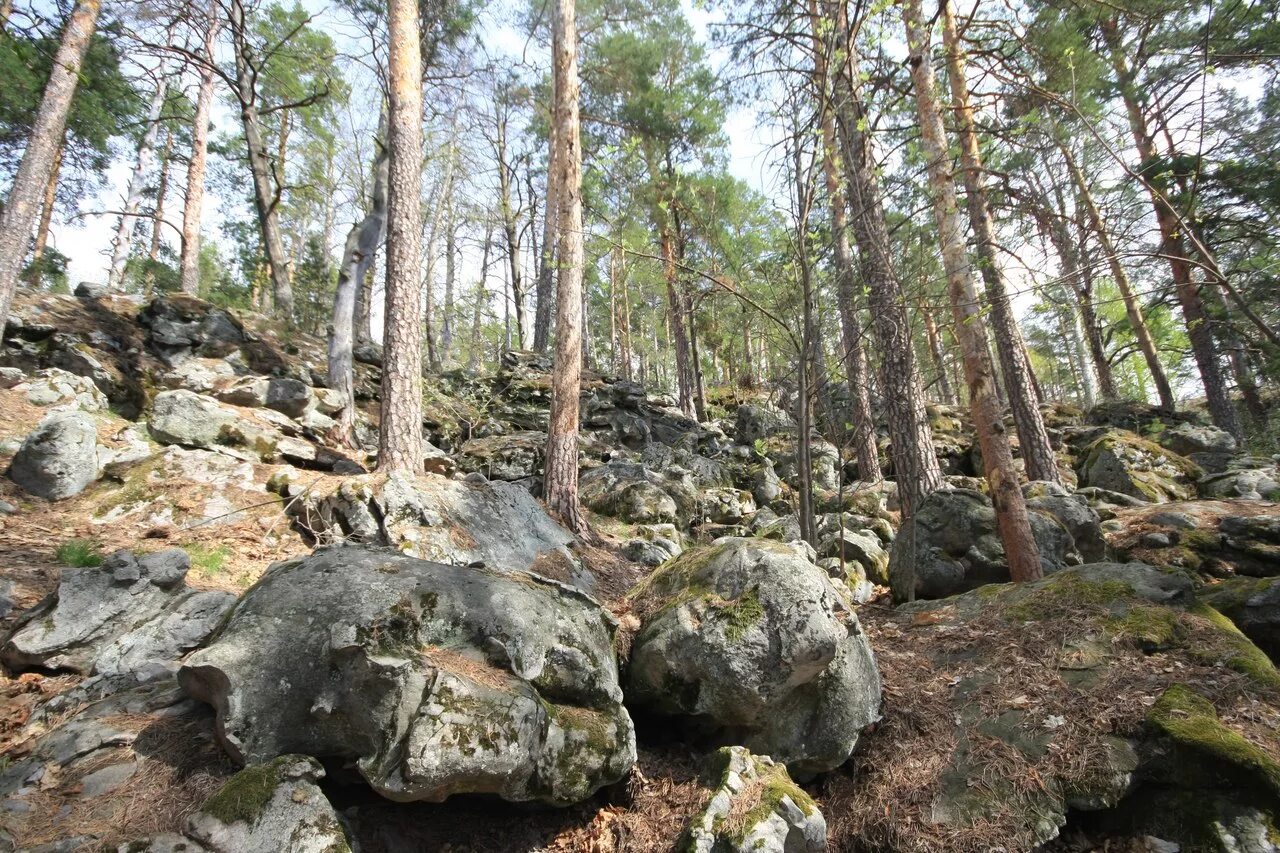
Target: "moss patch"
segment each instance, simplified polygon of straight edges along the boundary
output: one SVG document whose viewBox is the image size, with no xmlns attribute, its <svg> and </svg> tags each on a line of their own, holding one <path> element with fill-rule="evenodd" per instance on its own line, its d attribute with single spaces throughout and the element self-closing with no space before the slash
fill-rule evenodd
<svg viewBox="0 0 1280 853">
<path fill-rule="evenodd" d="M 1098 607 L 1105 606 L 1131 597 L 1134 593 L 1133 587 L 1122 581 L 1110 580 L 1098 582 L 1084 580 L 1075 573 L 1061 573 L 1029 590 L 1011 585 L 1000 585 L 1004 589 L 1014 589 L 1021 593 L 1025 591 L 1020 600 L 1007 607 L 1004 612 L 1008 619 L 1020 621 L 1038 621 L 1057 617 L 1067 611 L 1085 606 Z M 996 593 L 987 593 L 994 598 Z"/>
<path fill-rule="evenodd" d="M 1147 717 L 1148 722 L 1180 745 L 1255 775 L 1275 793 L 1280 795 L 1280 765 L 1263 750 L 1222 724 L 1212 703 L 1183 684 L 1173 684 L 1161 695 Z"/>
<path fill-rule="evenodd" d="M 297 760 L 297 756 L 282 756 L 266 764 L 248 767 L 231 777 L 204 805 L 201 810 L 227 825 L 242 822 L 253 826 L 281 782 L 281 772 L 283 768 Z"/>
</svg>

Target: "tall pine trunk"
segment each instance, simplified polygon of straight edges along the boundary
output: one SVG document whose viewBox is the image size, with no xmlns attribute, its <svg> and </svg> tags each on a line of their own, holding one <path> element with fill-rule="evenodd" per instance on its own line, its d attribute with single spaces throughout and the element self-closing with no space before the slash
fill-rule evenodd
<svg viewBox="0 0 1280 853">
<path fill-rule="evenodd" d="M 1152 202 L 1161 239 L 1160 246 L 1161 255 L 1168 260 L 1172 279 L 1206 397 L 1208 409 L 1215 425 L 1241 439 L 1242 432 L 1235 409 L 1229 397 L 1216 342 L 1213 337 L 1209 316 L 1193 276 L 1193 266 L 1185 248 L 1178 217 L 1168 199 L 1149 181 L 1144 181 Z M 1131 132 L 1143 169 L 1154 163 L 1158 155 L 1134 86 L 1133 78 L 1125 60 L 1115 20 L 1103 22 L 1103 29 L 1120 94 L 1125 106 Z"/>
<path fill-rule="evenodd" d="M 1029 581 L 1043 576 L 1039 555 L 995 392 L 994 377 L 975 284 L 960 224 L 951 160 L 936 92 L 927 31 L 921 23 L 920 0 L 905 0 L 902 11 L 908 37 L 910 68 L 924 151 L 928 161 L 929 181 L 958 343 L 962 352 L 970 404 L 1000 534 L 1013 581 Z M 894 590 L 896 596 L 912 598 L 915 590 Z"/>
<path fill-rule="evenodd" d="M 557 0 L 553 44 L 555 142 L 559 149 L 553 159 L 557 169 L 558 225 L 556 236 L 557 280 L 555 349 L 544 480 L 544 495 L 549 510 L 575 534 L 587 531 L 578 501 L 578 440 L 582 353 L 582 289 L 584 260 L 577 43 L 574 0 Z"/>
<path fill-rule="evenodd" d="M 830 77 L 827 58 L 828 47 L 822 40 L 817 0 L 809 0 L 809 11 L 815 59 L 814 83 L 819 101 L 823 151 L 822 163 L 832 228 L 832 245 L 837 283 L 837 299 L 841 323 L 842 361 L 849 394 L 850 443 L 856 462 L 859 479 L 865 483 L 876 483 L 883 479 L 879 462 L 874 421 L 871 408 L 862 329 L 858 317 L 858 285 L 852 249 L 849 241 L 847 206 L 840 184 L 839 146 L 830 99 Z"/>
<path fill-rule="evenodd" d="M 947 0 L 941 0 L 941 13 L 947 70 L 959 134 L 968 214 L 975 237 L 979 265 L 991 310 L 991 322 L 1010 406 L 1029 480 L 1060 481 L 1054 454 L 1038 406 L 1037 393 L 997 256 L 997 244 L 983 180 L 983 170 L 965 72 L 965 63 L 952 7 Z"/>
<path fill-rule="evenodd" d="M 33 247 L 31 259 L 32 264 L 38 263 L 46 250 L 51 229 L 52 219 L 56 204 L 56 197 L 65 146 L 64 142 L 58 146 L 50 176 L 47 182 L 41 209 L 41 213 Z"/>
<path fill-rule="evenodd" d="M 81 65 L 92 38 L 101 5 L 100 0 L 78 0 L 67 21 L 29 138 L 0 217 L 0 338 L 6 322 L 44 191 L 47 187 L 62 140 Z"/>
<path fill-rule="evenodd" d="M 156 267 L 159 261 L 166 202 L 169 184 L 175 135 L 172 130 L 166 130 L 166 137 L 160 160 L 160 172 L 152 220 L 152 229 L 148 253 L 149 264 L 144 277 L 144 293 L 149 297 L 154 289 Z"/>
<path fill-rule="evenodd" d="M 376 257 L 377 249 L 387 237 L 387 186 L 389 166 L 389 153 L 384 140 L 386 121 L 385 114 L 380 122 L 374 166 L 374 180 L 370 209 L 362 220 L 353 226 L 346 239 L 343 256 L 338 272 L 327 357 L 327 379 L 329 387 L 340 392 L 344 406 L 338 416 L 338 439 L 347 446 L 355 446 L 355 415 L 353 342 L 357 337 L 356 329 L 357 315 L 356 310 L 357 296 Z"/>
<path fill-rule="evenodd" d="M 420 472 L 423 458 L 422 415 L 422 317 L 420 264 L 422 136 L 422 66 L 417 3 L 413 0 L 389 0 L 389 79 L 388 142 L 389 152 L 384 340 L 378 470 Z"/>
<path fill-rule="evenodd" d="M 834 105 L 843 156 L 853 230 L 858 247 L 861 276 L 867 290 L 873 330 L 881 356 L 880 386 L 892 444 L 892 459 L 903 518 L 909 518 L 927 496 L 941 487 L 943 478 L 933 445 L 913 348 L 903 289 L 892 263 L 890 242 L 882 204 L 882 194 L 871 150 L 866 112 L 860 97 L 858 59 L 843 3 L 833 1 L 837 55 L 843 59 L 833 70 Z"/>
<path fill-rule="evenodd" d="M 233 37 L 236 74 L 236 92 L 254 191 L 254 202 L 261 233 L 262 245 L 271 281 L 275 308 L 291 327 L 294 322 L 294 301 L 289 275 L 289 264 L 280 229 L 277 209 L 279 200 L 272 176 L 271 164 L 267 153 L 257 106 L 256 71 L 251 64 L 251 53 L 242 0 L 230 0 L 230 24 Z"/>
<path fill-rule="evenodd" d="M 129 256 L 138 213 L 146 186 L 147 171 L 150 167 L 161 125 L 161 118 L 169 83 L 162 66 L 157 70 L 158 80 L 148 112 L 146 128 L 139 142 L 134 167 L 128 183 L 113 242 L 112 255 L 108 271 L 107 286 L 109 290 L 118 290 L 122 285 Z"/>
<path fill-rule="evenodd" d="M 210 0 L 196 106 L 191 130 L 192 140 L 187 176 L 182 226 L 182 241 L 180 261 L 180 288 L 185 293 L 195 295 L 199 293 L 199 256 L 209 128 L 213 97 L 214 75 L 214 51 L 217 33 L 220 25 L 218 14 L 218 0 Z"/>
<path fill-rule="evenodd" d="M 555 182 L 552 177 L 556 168 L 555 159 L 558 149 L 555 138 L 557 130 L 553 121 L 550 130 L 546 196 L 544 203 L 544 211 L 541 250 L 538 254 L 537 279 L 535 283 L 535 308 L 533 348 L 536 352 L 544 353 L 548 346 L 553 315 L 554 292 L 553 283 L 553 267 L 555 246 L 556 220 L 559 208 Z"/>
</svg>

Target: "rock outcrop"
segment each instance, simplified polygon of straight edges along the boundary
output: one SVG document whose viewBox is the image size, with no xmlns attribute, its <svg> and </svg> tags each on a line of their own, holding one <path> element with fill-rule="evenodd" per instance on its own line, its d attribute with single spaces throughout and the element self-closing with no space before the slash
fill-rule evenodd
<svg viewBox="0 0 1280 853">
<path fill-rule="evenodd" d="M 1103 432 L 1085 448 L 1077 469 L 1080 485 L 1099 488 L 1155 503 L 1190 499 L 1195 495 L 1195 482 L 1202 474 L 1200 467 L 1191 460 L 1133 433 L 1121 430 Z"/>
<path fill-rule="evenodd" d="M 14 457 L 8 473 L 9 477 L 29 493 L 50 500 L 59 500 L 77 495 L 98 477 L 97 427 L 90 416 L 80 411 L 70 410 L 55 412 L 47 416 L 23 442 Z"/>
<path fill-rule="evenodd" d="M 827 849 L 826 823 L 814 800 L 792 782 L 785 767 L 766 757 L 753 755 L 743 747 L 724 747 L 713 756 L 707 774 L 716 786 L 709 803 L 691 822 L 681 839 L 680 848 L 691 853 L 821 853 Z"/>
<path fill-rule="evenodd" d="M 879 718 L 880 680 L 871 649 L 851 608 L 827 578 L 798 548 L 766 540 L 731 538 L 687 552 L 661 567 L 628 595 L 633 609 L 641 618 L 626 676 L 628 702 L 636 710 L 679 719 L 693 727 L 709 727 L 713 733 L 785 763 L 793 774 L 803 779 L 838 766 L 849 757 L 864 727 Z"/>
<path fill-rule="evenodd" d="M 636 756 L 633 729 L 622 700 L 613 648 L 614 620 L 590 598 L 561 584 L 526 573 L 432 563 L 385 550 L 347 547 L 321 550 L 311 557 L 275 564 L 238 605 L 215 641 L 189 658 L 178 676 L 187 692 L 215 707 L 220 740 L 237 760 L 258 764 L 292 752 L 351 761 L 374 789 L 390 799 L 439 801 L 461 793 L 489 793 L 514 801 L 536 800 L 561 805 L 580 801 L 626 774 Z"/>
</svg>

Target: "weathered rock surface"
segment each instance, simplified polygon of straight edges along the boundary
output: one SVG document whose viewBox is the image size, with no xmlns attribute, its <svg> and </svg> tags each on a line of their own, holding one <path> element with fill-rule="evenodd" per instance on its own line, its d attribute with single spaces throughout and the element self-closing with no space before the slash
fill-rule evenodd
<svg viewBox="0 0 1280 853">
<path fill-rule="evenodd" d="M 694 853 L 820 853 L 826 850 L 826 823 L 814 800 L 792 782 L 785 767 L 764 756 L 753 755 L 743 747 L 724 747 L 713 756 L 707 774 L 716 786 L 710 802 L 689 824 L 680 842 L 681 849 Z"/>
<path fill-rule="evenodd" d="M 89 415 L 75 410 L 55 412 L 48 415 L 24 441 L 13 458 L 8 475 L 27 492 L 51 500 L 58 500 L 77 495 L 98 477 L 97 427 Z"/>
<path fill-rule="evenodd" d="M 165 444 L 174 444 L 190 447 L 211 447 L 225 440 L 226 430 L 239 419 L 236 412 L 221 405 L 214 399 L 186 390 L 163 391 L 156 395 L 148 424 L 151 435 L 155 440 Z"/>
<path fill-rule="evenodd" d="M 1200 496 L 1207 498 L 1258 500 L 1277 501 L 1280 497 L 1280 472 L 1272 465 L 1268 467 L 1239 470 L 1226 470 L 1219 473 L 1208 474 L 1200 479 L 1197 485 Z"/>
<path fill-rule="evenodd" d="M 671 468 L 660 472 L 651 470 L 638 463 L 613 461 L 583 472 L 580 476 L 580 498 L 583 504 L 594 511 L 633 523 L 670 523 L 689 524 L 695 517 L 698 497 L 697 486 L 691 474 L 681 468 Z"/>
<path fill-rule="evenodd" d="M 1135 434 L 1121 430 L 1111 430 L 1091 442 L 1083 453 L 1077 471 L 1081 485 L 1096 487 L 1152 502 L 1186 500 L 1195 495 L 1195 482 L 1202 474 L 1201 468 L 1189 459 Z"/>
<path fill-rule="evenodd" d="M 848 759 L 864 727 L 879 718 L 880 682 L 872 652 L 852 610 L 824 574 L 796 548 L 766 540 L 731 538 L 687 552 L 660 568 L 628 595 L 641 621 L 627 671 L 627 695 L 631 707 L 712 728 L 717 734 L 784 763 L 799 779 L 834 768 Z"/>
<path fill-rule="evenodd" d="M 567 547 L 574 538 L 548 516 L 540 504 L 525 490 L 513 484 L 474 477 L 459 481 L 432 474 L 415 477 L 398 474 L 347 477 L 327 491 L 278 480 L 273 486 L 290 500 L 288 511 L 302 529 L 322 544 L 341 542 L 391 546 L 408 555 L 441 562 L 463 565 L 481 563 L 492 569 L 508 571 L 533 570 L 587 587 L 593 582 Z"/>
<path fill-rule="evenodd" d="M 108 402 L 105 396 L 90 378 L 74 374 L 68 371 L 55 367 L 41 370 L 27 383 L 26 396 L 27 401 L 37 406 L 71 405 L 87 412 L 103 411 L 107 408 Z"/>
<path fill-rule="evenodd" d="M 21 616 L 0 650 L 0 660 L 13 669 L 67 669 L 86 675 L 127 676 L 145 682 L 173 671 L 181 657 L 207 639 L 236 598 L 226 592 L 193 590 L 183 582 L 190 565 L 187 554 L 176 548 L 139 557 L 129 551 L 118 551 L 96 567 L 64 568 L 58 590 Z"/>
<path fill-rule="evenodd" d="M 1199 594 L 1200 599 L 1230 619 L 1244 634 L 1270 656 L 1273 661 L 1280 660 L 1280 577 L 1265 578 L 1233 578 L 1205 588 Z"/>
<path fill-rule="evenodd" d="M 390 799 L 440 801 L 459 793 L 491 793 L 512 801 L 577 802 L 625 775 L 636 755 L 631 720 L 622 705 L 613 646 L 614 620 L 594 600 L 563 585 L 525 573 L 431 563 L 384 550 L 348 547 L 322 550 L 311 557 L 275 564 L 235 609 L 215 641 L 189 658 L 179 676 L 188 693 L 215 706 L 220 740 L 236 759 L 257 764 L 291 752 L 350 760 L 374 789 Z"/>
<path fill-rule="evenodd" d="M 909 581 L 914 574 L 914 596 L 918 598 L 941 598 L 989 583 L 1001 583 L 1010 578 L 991 500 L 980 492 L 964 489 L 950 489 L 932 493 L 898 532 L 890 555 L 889 577 L 895 600 L 907 600 Z M 1046 494 L 1032 501 L 1049 500 L 1039 511 L 1030 512 L 1032 531 L 1039 548 L 1042 569 L 1046 574 L 1083 561 L 1071 530 L 1088 532 L 1082 538 L 1091 554 L 1102 549 L 1095 537 L 1100 536 L 1096 513 L 1080 498 L 1069 495 Z M 1060 520 L 1055 513 L 1062 513 L 1067 522 Z"/>
</svg>

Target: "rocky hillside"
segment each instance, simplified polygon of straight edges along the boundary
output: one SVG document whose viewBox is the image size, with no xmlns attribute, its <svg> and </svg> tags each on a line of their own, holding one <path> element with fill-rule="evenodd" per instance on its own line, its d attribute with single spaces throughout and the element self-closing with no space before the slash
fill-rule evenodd
<svg viewBox="0 0 1280 853">
<path fill-rule="evenodd" d="M 324 342 L 281 333 L 264 320 L 173 295 L 151 301 L 23 295 L 17 302 L 0 358 L 0 662 L 0 850 L 257 851 L 641 851 L 1002 850 L 1266 851 L 1280 849 L 1280 478 L 1275 457 L 1251 455 L 1193 413 L 1173 417 L 1136 404 L 1045 408 L 1064 483 L 1026 483 L 1046 580 L 1011 586 L 971 429 L 963 413 L 938 405 L 929 414 L 949 482 L 902 525 L 892 480 L 861 488 L 841 447 L 814 439 L 817 547 L 802 541 L 796 512 L 797 438 L 793 421 L 764 397 L 717 396 L 711 423 L 695 423 L 635 383 L 589 373 L 584 380 L 581 492 L 596 538 L 577 542 L 538 503 L 549 389 L 545 363 L 529 353 L 508 353 L 493 377 L 457 370 L 428 378 L 425 428 L 432 444 L 419 477 L 373 474 L 380 353 L 372 344 L 357 349 L 357 447 L 334 440 L 342 399 L 324 387 Z"/>
</svg>

